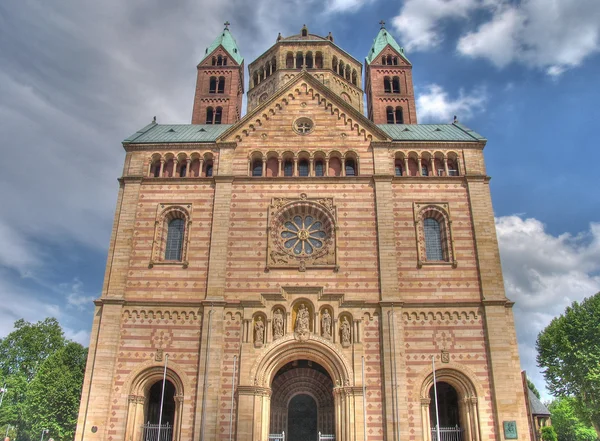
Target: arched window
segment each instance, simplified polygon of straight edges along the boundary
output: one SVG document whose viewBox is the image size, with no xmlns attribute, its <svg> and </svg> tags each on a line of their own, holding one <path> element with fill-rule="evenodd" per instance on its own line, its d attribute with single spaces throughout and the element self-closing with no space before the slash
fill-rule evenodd
<svg viewBox="0 0 600 441">
<path fill-rule="evenodd" d="M 338 67 L 338 62 L 337 57 L 334 56 L 332 59 L 332 70 L 337 73 Z"/>
<path fill-rule="evenodd" d="M 321 52 L 316 52 L 315 61 L 315 67 L 318 68 L 323 68 L 323 56 Z"/>
<path fill-rule="evenodd" d="M 421 175 L 424 176 L 429 176 L 428 170 L 428 166 L 423 162 L 421 164 Z"/>
<path fill-rule="evenodd" d="M 225 87 L 225 77 L 221 76 L 218 80 L 218 93 L 224 93 Z"/>
<path fill-rule="evenodd" d="M 395 124 L 403 124 L 403 112 L 401 107 L 399 105 L 395 110 Z"/>
<path fill-rule="evenodd" d="M 217 61 L 216 62 L 216 57 L 213 56 L 212 59 L 212 65 L 215 66 Z"/>
<path fill-rule="evenodd" d="M 392 57 L 393 56 L 389 55 L 387 57 L 387 65 L 392 65 Z"/>
<path fill-rule="evenodd" d="M 299 176 L 300 176 L 304 177 L 309 176 L 309 165 L 308 160 L 305 159 L 301 159 L 298 164 L 298 168 Z"/>
<path fill-rule="evenodd" d="M 226 66 L 227 64 L 227 57 L 223 57 L 223 66 Z"/>
<path fill-rule="evenodd" d="M 221 66 L 223 63 L 223 59 L 221 55 L 220 54 L 217 58 L 217 66 Z"/>
<path fill-rule="evenodd" d="M 308 52 L 306 55 L 306 67 L 309 69 L 313 68 L 313 57 L 312 52 Z"/>
<path fill-rule="evenodd" d="M 253 82 L 254 86 L 258 85 L 259 83 L 259 77 L 257 72 L 256 71 L 253 75 Z"/>
<path fill-rule="evenodd" d="M 258 159 L 255 159 L 252 163 L 252 176 L 255 177 L 261 177 L 262 175 L 262 160 Z"/>
<path fill-rule="evenodd" d="M 356 168 L 355 161 L 352 159 L 347 159 L 345 162 L 345 172 L 346 176 L 356 176 Z"/>
<path fill-rule="evenodd" d="M 425 240 L 426 261 L 444 261 L 443 254 L 441 232 L 440 223 L 435 219 L 430 217 L 424 219 L 423 224 Z"/>
<path fill-rule="evenodd" d="M 402 176 L 402 165 L 401 161 L 397 160 L 395 162 L 395 176 Z"/>
<path fill-rule="evenodd" d="M 184 164 L 179 167 L 179 176 L 181 177 L 185 177 L 186 175 L 186 168 L 187 166 L 185 162 Z"/>
<path fill-rule="evenodd" d="M 383 56 L 382 59 L 382 65 L 387 65 L 387 61 L 385 56 Z"/>
<path fill-rule="evenodd" d="M 286 56 L 286 68 L 290 69 L 294 68 L 294 57 L 292 52 L 288 52 Z"/>
<path fill-rule="evenodd" d="M 293 162 L 290 160 L 286 160 L 284 163 L 284 176 L 289 177 L 293 176 Z"/>
<path fill-rule="evenodd" d="M 277 69 L 276 60 L 274 56 L 271 62 L 272 72 L 274 73 Z"/>
<path fill-rule="evenodd" d="M 301 37 L 306 37 L 308 34 L 308 30 L 305 28 L 303 28 L 302 31 L 301 35 L 303 36 Z"/>
<path fill-rule="evenodd" d="M 205 123 L 208 124 L 213 124 L 214 115 L 214 111 L 212 107 L 208 107 L 206 111 L 206 119 Z"/>
<path fill-rule="evenodd" d="M 222 109 L 221 107 L 217 107 L 215 113 L 215 117 L 214 124 L 221 124 L 222 118 Z"/>
<path fill-rule="evenodd" d="M 394 124 L 394 111 L 392 107 L 390 106 L 389 105 L 386 109 L 387 121 L 388 124 Z"/>
<path fill-rule="evenodd" d="M 338 70 L 338 74 L 343 77 L 344 75 L 345 63 L 344 65 L 343 61 L 340 61 L 339 63 Z"/>
<path fill-rule="evenodd" d="M 393 65 L 398 65 L 398 57 L 393 57 Z"/>
<path fill-rule="evenodd" d="M 329 161 L 329 165 L 328 176 L 341 176 L 341 162 L 339 158 L 337 157 L 332 157 Z"/>
<path fill-rule="evenodd" d="M 212 177 L 213 175 L 213 163 L 211 162 L 207 162 L 206 165 L 206 177 Z"/>
<path fill-rule="evenodd" d="M 151 171 L 151 176 L 156 177 L 160 177 L 160 164 L 161 164 L 159 160 L 157 160 L 152 164 Z"/>
<path fill-rule="evenodd" d="M 389 93 L 393 92 L 392 91 L 392 87 L 390 78 L 386 76 L 385 78 L 384 76 L 384 92 Z"/>
<path fill-rule="evenodd" d="M 400 82 L 399 77 L 395 76 L 394 75 L 392 82 L 392 92 L 395 93 L 400 93 Z"/>
<path fill-rule="evenodd" d="M 174 260 L 176 261 L 181 260 L 185 221 L 180 218 L 175 218 L 170 221 L 168 225 L 168 229 L 165 254 L 165 260 Z"/>
<path fill-rule="evenodd" d="M 217 89 L 217 78 L 213 76 L 211 76 L 209 82 L 209 93 L 216 93 Z"/>
<path fill-rule="evenodd" d="M 351 72 L 350 65 L 347 65 L 346 68 L 345 73 L 345 77 L 347 81 L 350 81 L 351 79 Z"/>
<path fill-rule="evenodd" d="M 353 70 L 352 75 L 352 83 L 353 85 L 357 85 L 357 71 L 355 70 Z"/>
<path fill-rule="evenodd" d="M 324 166 L 323 161 L 319 160 L 315 162 L 315 176 L 320 176 L 318 177 L 324 176 Z"/>
<path fill-rule="evenodd" d="M 296 66 L 294 66 L 298 69 L 302 67 L 304 62 L 303 59 L 303 53 L 301 52 L 297 52 L 296 57 Z"/>
</svg>

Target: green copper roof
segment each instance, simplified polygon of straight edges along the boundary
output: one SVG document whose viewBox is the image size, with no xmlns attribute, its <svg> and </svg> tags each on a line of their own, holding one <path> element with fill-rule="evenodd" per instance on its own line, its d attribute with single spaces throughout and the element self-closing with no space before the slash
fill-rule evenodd
<svg viewBox="0 0 600 441">
<path fill-rule="evenodd" d="M 232 125 L 229 124 L 205 125 L 192 124 L 170 125 L 160 125 L 155 123 L 151 123 L 123 141 L 124 144 L 143 144 L 164 143 L 213 142 Z"/>
<path fill-rule="evenodd" d="M 394 141 L 465 141 L 469 142 L 486 141 L 484 137 L 460 124 L 456 123 L 452 124 L 381 124 L 377 126 L 382 130 Z"/>
<path fill-rule="evenodd" d="M 243 57 L 241 55 L 236 42 L 229 30 L 226 27 L 206 50 L 204 58 L 200 61 L 202 61 L 218 47 L 221 46 L 225 49 L 236 62 L 241 65 L 243 61 Z"/>
<path fill-rule="evenodd" d="M 373 44 L 370 51 L 366 58 L 367 64 L 371 64 L 374 58 L 376 58 L 381 52 L 388 44 L 402 56 L 406 61 L 410 63 L 404 54 L 403 48 L 401 48 L 393 37 L 386 29 L 382 27 L 374 40 Z"/>
</svg>

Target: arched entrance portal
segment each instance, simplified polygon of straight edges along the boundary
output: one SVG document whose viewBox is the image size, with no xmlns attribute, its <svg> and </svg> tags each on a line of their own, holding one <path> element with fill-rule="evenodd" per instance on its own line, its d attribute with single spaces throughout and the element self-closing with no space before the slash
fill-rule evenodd
<svg viewBox="0 0 600 441">
<path fill-rule="evenodd" d="M 144 440 L 153 439 L 158 439 L 159 431 L 161 436 L 160 439 L 166 441 L 171 441 L 173 438 L 173 428 L 175 420 L 175 394 L 176 390 L 174 385 L 168 379 L 165 383 L 164 388 L 164 397 L 162 400 L 162 415 L 161 412 L 161 399 L 163 396 L 163 381 L 161 380 L 154 383 L 150 388 L 147 399 L 146 408 L 146 415 L 144 429 Z"/>
<path fill-rule="evenodd" d="M 286 441 L 317 441 L 319 432 L 326 434 L 334 434 L 335 420 L 333 389 L 333 382 L 327 370 L 317 363 L 309 360 L 295 360 L 284 365 L 275 375 L 271 387 L 270 433 L 286 433 Z"/>
</svg>

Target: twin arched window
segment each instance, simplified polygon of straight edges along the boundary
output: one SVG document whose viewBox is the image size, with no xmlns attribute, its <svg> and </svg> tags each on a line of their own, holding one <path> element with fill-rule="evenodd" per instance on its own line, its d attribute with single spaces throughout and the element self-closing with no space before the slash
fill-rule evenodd
<svg viewBox="0 0 600 441">
<path fill-rule="evenodd" d="M 221 76 L 219 77 L 211 76 L 209 82 L 209 93 L 224 93 L 225 85 L 225 77 Z"/>
<path fill-rule="evenodd" d="M 206 113 L 206 124 L 221 124 L 222 118 L 222 107 L 218 107 L 214 110 L 213 107 L 208 107 Z"/>
<path fill-rule="evenodd" d="M 403 112 L 402 107 L 398 106 L 394 109 L 393 107 L 389 106 L 386 109 L 387 124 L 403 124 Z"/>
<path fill-rule="evenodd" d="M 398 76 L 394 76 L 393 79 L 387 76 L 385 77 L 384 78 L 384 92 L 387 93 L 400 93 L 400 80 Z"/>
</svg>

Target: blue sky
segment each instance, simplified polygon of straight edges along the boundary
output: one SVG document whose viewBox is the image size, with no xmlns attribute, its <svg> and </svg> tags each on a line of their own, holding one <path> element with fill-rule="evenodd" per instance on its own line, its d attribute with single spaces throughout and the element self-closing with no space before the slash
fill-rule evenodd
<svg viewBox="0 0 600 441">
<path fill-rule="evenodd" d="M 6 0 L 0 3 L 0 125 L 3 172 L 0 176 L 0 336 L 6 335 L 19 317 L 34 321 L 53 315 L 59 319 L 69 337 L 88 345 L 94 299 L 100 295 L 123 155 L 120 141 L 158 116 L 158 123 L 189 123 L 195 83 L 195 67 L 227 19 L 247 64 L 273 44 L 279 32 L 285 36 L 297 33 L 305 23 L 311 32 L 324 35 L 332 31 L 336 44 L 363 61 L 383 19 L 412 62 L 419 122 L 451 122 L 453 116 L 489 139 L 485 153 L 491 186 L 508 297 L 516 301 L 515 312 L 522 365 L 541 389 L 544 382 L 535 365 L 535 336 L 570 303 L 600 291 L 600 200 L 596 162 L 600 93 L 600 3 L 596 0 L 379 0 L 231 1 L 181 0 L 167 4 L 158 0 L 104 0 L 100 2 L 24 0 Z"/>
</svg>

